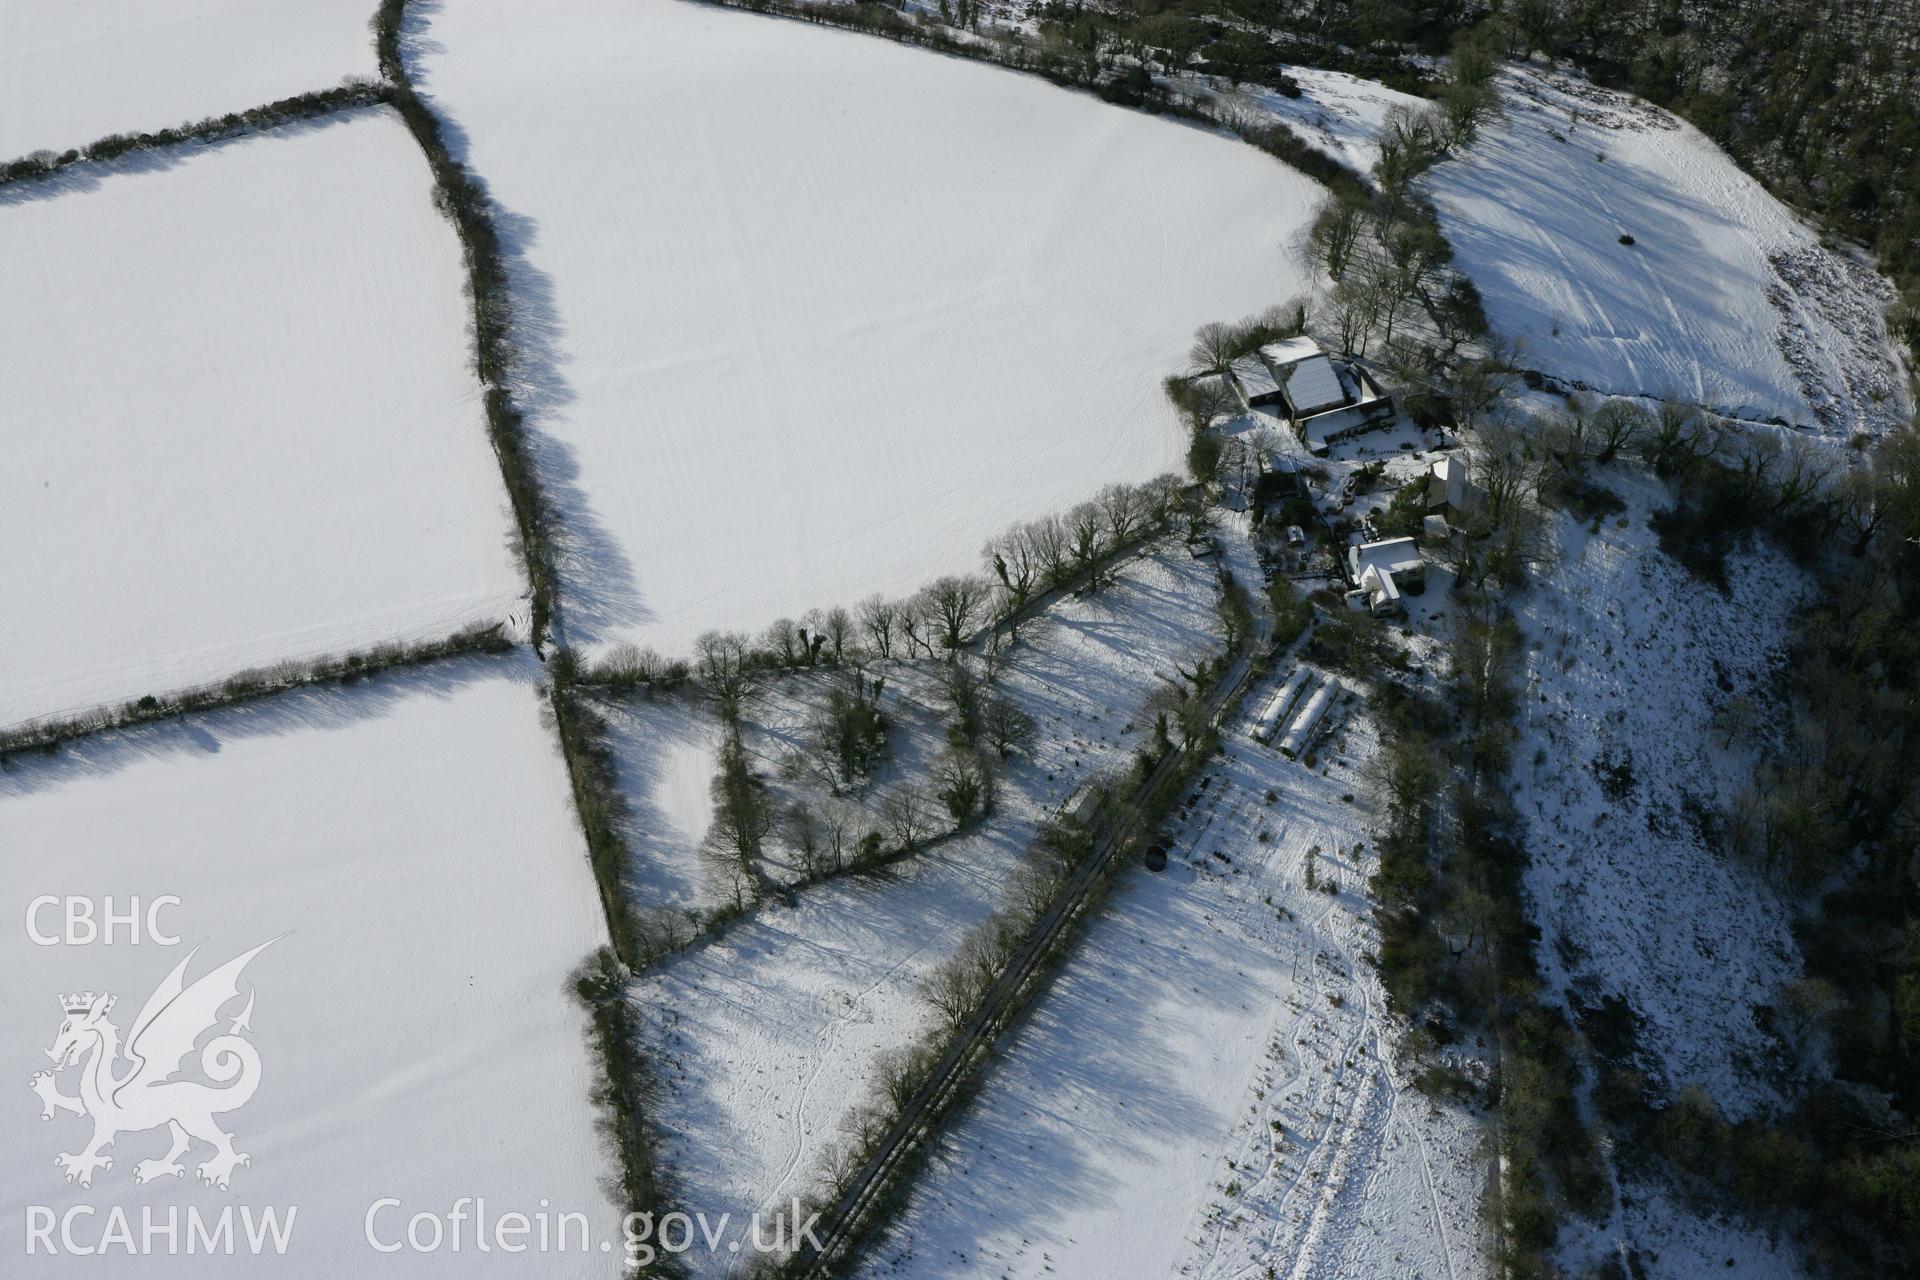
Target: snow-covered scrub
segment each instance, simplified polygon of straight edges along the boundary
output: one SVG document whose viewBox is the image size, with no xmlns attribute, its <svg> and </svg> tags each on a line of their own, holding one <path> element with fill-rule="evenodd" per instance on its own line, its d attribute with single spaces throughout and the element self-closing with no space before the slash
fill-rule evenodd
<svg viewBox="0 0 1920 1280">
<path fill-rule="evenodd" d="M 1601 1269 L 1630 1258 L 1627 1274 L 1669 1277 L 1737 1276 L 1742 1280 L 1796 1280 L 1820 1273 L 1808 1270 L 1792 1240 L 1766 1223 L 1735 1216 L 1701 1211 L 1701 1206 L 1676 1195 L 1670 1187 L 1629 1175 L 1623 1181 L 1618 1219 L 1601 1227 L 1571 1215 L 1562 1220 L 1561 1256 L 1590 1259 Z"/>
<path fill-rule="evenodd" d="M 1504 115 L 1458 157 L 1433 169 L 1426 184 L 1461 268 L 1478 284 L 1493 331 L 1518 343 L 1517 363 L 1609 393 L 1684 398 L 1741 419 L 1778 419 L 1844 440 L 1854 432 L 1881 433 L 1912 412 L 1882 315 L 1892 289 L 1861 256 L 1824 247 L 1818 234 L 1695 128 L 1642 100 L 1534 67 L 1514 65 L 1499 76 Z"/>
<path fill-rule="evenodd" d="M 11 304 L 0 311 L 0 379 L 9 388 L 0 483 L 0 651 L 7 653 L 0 726 L 219 680 L 243 669 L 400 641 L 437 639 L 468 624 L 505 620 L 525 588 L 511 555 L 504 496 L 468 364 L 459 244 L 434 209 L 427 165 L 391 112 L 375 108 L 207 146 L 191 144 L 0 189 L 0 270 Z"/>
<path fill-rule="evenodd" d="M 715 782 L 728 732 L 708 701 L 690 688 L 667 694 L 596 698 L 616 767 L 618 788 L 627 812 L 620 828 L 631 859 L 621 887 L 648 949 L 670 950 L 687 942 L 708 913 L 736 910 L 754 886 L 790 888 L 846 871 L 863 855 L 892 855 L 903 847 L 885 812 L 891 795 L 915 789 L 922 799 L 918 841 L 950 833 L 955 826 L 927 786 L 946 747 L 946 723 L 936 687 L 906 668 L 879 661 L 869 675 L 847 665 L 764 676 L 737 730 L 771 828 L 760 843 L 756 878 L 733 875 L 734 860 L 714 848 Z M 883 689 L 876 702 L 887 725 L 880 767 L 849 785 L 839 774 L 818 737 L 824 703 L 859 679 Z M 816 844 L 812 859 L 799 845 L 793 817 L 801 807 L 811 816 Z M 877 848 L 860 848 L 869 834 L 879 837 Z M 667 929 L 662 912 L 675 918 Z"/>
<path fill-rule="evenodd" d="M 1728 852 L 1718 834 L 1753 777 L 1752 749 L 1727 731 L 1721 709 L 1741 699 L 1759 725 L 1781 718 L 1777 676 L 1791 616 L 1813 593 L 1810 579 L 1771 544 L 1758 542 L 1727 556 L 1727 593 L 1694 578 L 1658 548 L 1647 517 L 1672 501 L 1662 485 L 1638 473 L 1613 467 L 1596 475 L 1628 503 L 1625 512 L 1591 527 L 1556 517 L 1556 560 L 1514 606 L 1529 647 L 1511 788 L 1530 858 L 1527 886 L 1542 940 L 1536 955 L 1545 981 L 1590 1028 L 1609 1002 L 1625 999 L 1634 1033 L 1633 1063 L 1661 1096 L 1698 1083 L 1735 1120 L 1775 1102 L 1776 1043 L 1754 1018 L 1802 971 L 1788 902 L 1752 866 Z"/>
<path fill-rule="evenodd" d="M 0 892 L 9 926 L 0 933 L 0 1058 L 9 1095 L 0 1112 L 0 1197 L 12 1208 L 0 1223 L 0 1251 L 23 1257 L 23 1206 L 42 1206 L 59 1221 L 79 1205 L 98 1212 L 74 1219 L 78 1244 L 97 1243 L 116 1207 L 141 1231 L 142 1213 L 181 1215 L 180 1254 L 109 1262 L 123 1274 L 254 1276 L 265 1266 L 241 1244 L 233 1256 L 186 1256 L 186 1214 L 214 1221 L 223 1208 L 277 1206 L 293 1228 L 271 1274 L 319 1278 L 371 1274 L 384 1259 L 369 1241 L 403 1245 L 396 1275 L 529 1275 L 527 1255 L 477 1252 L 472 1203 L 459 1252 L 448 1215 L 462 1197 L 485 1198 L 488 1215 L 583 1213 L 593 1244 L 542 1254 L 537 1275 L 567 1277 L 610 1275 L 599 1240 L 618 1242 L 619 1214 L 598 1185 L 613 1168 L 596 1135 L 585 1016 L 568 991 L 568 973 L 606 937 L 603 918 L 530 660 L 455 661 L 335 688 L 316 688 L 135 731 L 101 734 L 0 772 Z M 190 1034 L 222 1033 L 184 1061 L 185 1081 L 221 1080 L 217 1047 L 244 1061 L 226 1086 L 252 1096 L 214 1121 L 248 1162 L 223 1164 L 189 1118 L 192 1146 L 166 1169 L 170 1130 L 129 1120 L 84 1180 L 67 1181 L 55 1155 L 85 1155 L 91 1122 L 61 1106 L 43 1123 L 42 1101 L 78 1094 L 98 1038 L 81 1043 L 81 1061 L 43 1080 L 69 992 L 117 997 L 104 1016 L 130 1056 L 111 1070 L 119 1078 L 155 1041 L 133 1034 L 143 1007 L 181 963 L 186 986 L 266 943 Z M 99 1274 L 103 1257 L 69 1257 L 59 1230 L 26 1268 L 36 1276 Z M 439 1214 L 444 1247 L 423 1255 L 404 1245 L 410 1217 Z M 140 1087 L 116 1095 L 129 1117 L 139 1108 Z"/>
<path fill-rule="evenodd" d="M 1224 754 L 1206 767 L 1169 832 L 1164 873 L 1133 868 L 983 1083 L 979 1099 L 945 1138 L 904 1213 L 867 1254 L 865 1277 L 1355 1276 L 1489 1274 L 1479 1201 L 1489 1174 L 1473 1114 L 1428 1103 L 1396 1067 L 1384 993 L 1365 957 L 1378 946 L 1364 884 L 1374 865 L 1364 778 L 1378 742 L 1351 689 L 1342 693 L 1308 767 L 1246 737 L 1247 723 L 1293 666 L 1283 663 L 1223 731 Z"/>
<path fill-rule="evenodd" d="M 348 76 L 374 77 L 376 70 L 369 23 L 375 0 L 137 0 L 0 0 L 0 162 L 38 150 L 80 148 L 106 135 L 163 129 L 330 87 Z"/>
<path fill-rule="evenodd" d="M 1379 139 L 1390 111 L 1397 107 L 1416 113 L 1431 108 L 1430 101 L 1345 72 L 1289 65 L 1285 71 L 1302 92 L 1293 98 L 1265 86 L 1251 84 L 1222 89 L 1217 82 L 1203 82 L 1197 77 L 1182 77 L 1182 83 L 1201 88 L 1216 99 L 1215 109 L 1224 113 L 1239 111 L 1280 121 L 1317 147 L 1362 173 L 1371 171 L 1380 158 Z"/>
<path fill-rule="evenodd" d="M 572 0 L 536 7 L 480 0 L 434 13 L 408 55 L 422 91 L 454 125 L 465 163 L 488 181 L 514 261 L 522 402 L 543 438 L 538 450 L 570 544 L 562 552 L 565 639 L 581 645 L 624 639 L 683 654 L 705 628 L 744 627 L 881 592 L 900 596 L 940 573 L 973 568 L 987 535 L 1090 496 L 1104 484 L 1177 470 L 1186 444 L 1160 393 L 1159 378 L 1182 362 L 1199 323 L 1259 311 L 1305 288 L 1286 246 L 1318 192 L 1306 178 L 1221 134 L 1121 110 L 1023 75 L 837 31 L 667 0 Z"/>
<path fill-rule="evenodd" d="M 744 1217 L 823 1187 L 823 1163 L 842 1140 L 841 1125 L 872 1093 L 881 1054 L 920 1039 L 940 1020 L 920 985 L 1008 895 L 1010 879 L 1027 858 L 1038 823 L 1070 800 L 1090 777 L 1123 771 L 1153 731 L 1142 704 L 1197 659 L 1222 647 L 1212 633 L 1216 573 L 1175 543 L 1130 564 L 1098 595 L 1064 601 L 1024 628 L 994 686 L 1037 721 L 1037 740 L 1003 766 L 993 815 L 963 835 L 936 842 L 878 875 L 842 876 L 798 891 L 789 907 L 775 895 L 712 943 L 694 946 L 636 984 L 631 995 L 661 1090 L 652 1115 L 665 1133 L 664 1159 L 680 1207 Z M 930 671 L 891 663 L 886 700 L 899 742 L 871 786 L 875 793 L 916 780 L 906 776 L 938 741 L 939 727 L 904 703 L 937 704 Z M 724 1273 L 729 1258 L 689 1257 L 697 1273 Z M 758 751 L 773 737 L 749 724 L 742 738 Z M 750 714 L 785 721 L 789 709 Z M 755 765 L 771 777 L 775 766 L 762 755 Z M 647 743 L 619 747 L 629 756 Z"/>
</svg>

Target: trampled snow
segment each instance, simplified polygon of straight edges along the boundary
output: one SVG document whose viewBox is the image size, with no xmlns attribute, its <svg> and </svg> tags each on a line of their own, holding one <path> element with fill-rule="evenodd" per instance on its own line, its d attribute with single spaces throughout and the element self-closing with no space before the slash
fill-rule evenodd
<svg viewBox="0 0 1920 1280">
<path fill-rule="evenodd" d="M 485 0 L 435 12 L 409 58 L 500 204 L 517 263 L 524 389 L 571 538 L 569 639 L 632 639 L 679 651 L 707 627 L 760 627 L 773 618 L 882 592 L 905 593 L 939 572 L 974 568 L 984 537 L 1014 521 L 1072 505 L 1108 482 L 1176 469 L 1186 444 L 1158 384 L 1183 363 L 1195 326 L 1277 305 L 1308 284 L 1285 247 L 1319 188 L 1255 150 L 1208 131 L 1132 113 L 1028 77 L 856 35 L 668 0 L 571 0 L 537 7 Z"/>
<path fill-rule="evenodd" d="M 29 0 L 0 0 L 0 160 L 10 160 L 36 150 L 80 148 L 108 134 L 153 131 L 333 86 L 347 76 L 378 74 L 369 22 L 376 0 Z"/>
<path fill-rule="evenodd" d="M 1885 431 L 1909 412 L 1902 378 L 1891 360 L 1880 309 L 1891 296 L 1884 281 L 1854 258 L 1823 248 L 1817 235 L 1698 130 L 1641 100 L 1524 66 L 1501 74 L 1505 119 L 1489 126 L 1461 156 L 1432 170 L 1429 188 L 1460 267 L 1477 283 L 1494 331 L 1521 344 L 1517 362 L 1612 393 L 1684 398 L 1740 418 L 1780 418 L 1843 439 L 1854 431 Z"/>
<path fill-rule="evenodd" d="M 143 1210 L 293 1207 L 298 1212 L 285 1258 L 185 1256 L 167 1256 L 164 1242 L 136 1260 L 41 1255 L 26 1262 L 29 1274 L 180 1276 L 448 1276 L 529 1274 L 528 1257 L 476 1253 L 470 1218 L 463 1251 L 381 1256 L 365 1241 L 366 1214 L 384 1197 L 402 1204 L 377 1211 L 373 1233 L 383 1245 L 403 1238 L 413 1213 L 446 1214 L 461 1196 L 485 1197 L 489 1216 L 546 1209 L 587 1214 L 594 1248 L 541 1254 L 539 1276 L 608 1276 L 616 1270 L 596 1247 L 619 1223 L 597 1182 L 614 1167 L 594 1135 L 584 1015 L 566 988 L 569 971 L 606 938 L 599 901 L 528 659 L 447 663 L 74 743 L 58 759 L 19 761 L 0 777 L 0 891 L 9 924 L 0 934 L 0 1201 L 0 1253 L 24 1257 L 22 1206 L 96 1206 L 98 1216 L 76 1220 L 81 1243 L 98 1238 L 115 1206 L 139 1229 Z M 125 1036 L 150 992 L 198 944 L 188 981 L 269 939 L 277 939 L 244 970 L 239 990 L 254 990 L 248 1039 L 261 1062 L 253 1100 L 216 1118 L 252 1162 L 233 1171 L 228 1192 L 199 1185 L 195 1170 L 212 1149 L 196 1142 L 180 1175 L 135 1183 L 136 1164 L 166 1153 L 166 1128 L 119 1135 L 87 1188 L 67 1183 L 53 1157 L 83 1149 L 91 1126 L 64 1111 L 45 1123 L 28 1078 L 47 1069 L 65 992 L 110 990 L 119 1000 L 109 1018 Z M 43 894 L 89 897 L 96 917 L 175 894 L 156 921 L 179 945 L 127 941 L 36 946 L 25 929 L 29 902 Z M 59 936 L 63 910 L 39 911 L 38 929 Z M 60 1094 L 76 1094 L 75 1068 L 54 1078 Z M 236 997 L 218 1025 L 243 1012 Z"/>
<path fill-rule="evenodd" d="M 1378 740 L 1345 699 L 1311 769 L 1245 737 L 1246 717 L 1222 731 L 1223 751 L 1173 830 L 1165 872 L 1131 869 L 1022 1028 L 1007 1039 L 976 1100 L 945 1136 L 904 1212 L 866 1254 L 867 1280 L 964 1276 L 1101 1280 L 1116 1276 L 1476 1276 L 1490 1274 L 1479 1203 L 1488 1172 L 1474 1115 L 1433 1106 L 1401 1077 L 1379 980 L 1364 957 L 1378 947 L 1363 882 L 1374 867 L 1362 783 Z M 1252 714 L 1287 671 L 1284 663 L 1246 705 Z M 1308 889 L 1308 861 L 1338 892 Z"/>
<path fill-rule="evenodd" d="M 0 379 L 10 390 L 0 433 L 0 579 L 1 725 L 220 679 L 245 668 L 397 640 L 439 637 L 467 623 L 505 618 L 525 586 L 508 548 L 510 517 L 468 361 L 460 250 L 448 224 L 435 213 L 426 161 L 395 116 L 381 108 L 208 146 L 192 145 L 0 190 L 0 276 L 10 288 L 0 315 Z"/>
</svg>

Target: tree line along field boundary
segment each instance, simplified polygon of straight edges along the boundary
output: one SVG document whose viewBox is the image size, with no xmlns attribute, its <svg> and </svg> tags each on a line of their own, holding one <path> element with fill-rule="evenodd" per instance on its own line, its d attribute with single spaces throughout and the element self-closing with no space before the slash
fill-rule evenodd
<svg viewBox="0 0 1920 1280">
<path fill-rule="evenodd" d="M 60 150 L 43 148 L 0 165 L 0 188 L 42 180 L 83 164 L 104 164 L 135 154 L 194 143 L 220 142 L 350 110 L 378 105 L 386 100 L 386 87 L 375 80 L 349 76 L 337 86 L 301 94 L 259 106 L 152 131 L 110 134 L 84 145 Z"/>
<path fill-rule="evenodd" d="M 804 1248 L 790 1258 L 781 1274 L 794 1278 L 835 1275 L 901 1210 L 923 1164 L 927 1145 L 956 1117 L 978 1087 L 1000 1041 L 1019 1026 L 1084 935 L 1084 925 L 1105 898 L 1129 855 L 1149 843 L 1194 777 L 1217 750 L 1217 732 L 1267 667 L 1260 654 L 1272 641 L 1264 624 L 1241 638 L 1210 687 L 1194 695 L 1209 706 L 1204 734 L 1166 751 L 1139 772 L 1139 780 L 1121 796 L 1109 787 L 1085 829 L 1061 828 L 1084 852 L 1062 873 L 1046 903 L 1004 908 L 981 927 L 1013 944 L 1002 967 L 971 1008 L 902 1060 L 901 1079 L 888 1083 L 898 1104 L 883 1131 L 874 1135 L 861 1160 L 840 1183 L 823 1219 L 818 1250 Z M 1018 934 L 1008 927 L 1023 922 Z"/>
</svg>

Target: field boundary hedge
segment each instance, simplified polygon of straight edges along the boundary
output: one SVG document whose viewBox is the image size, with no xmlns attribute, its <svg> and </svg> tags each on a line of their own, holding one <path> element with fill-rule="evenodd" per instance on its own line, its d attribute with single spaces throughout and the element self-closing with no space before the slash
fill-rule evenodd
<svg viewBox="0 0 1920 1280">
<path fill-rule="evenodd" d="M 543 648 L 556 608 L 554 537 L 557 522 L 548 505 L 530 453 L 523 415 L 514 405 L 509 384 L 514 349 L 510 283 L 487 189 L 449 151 L 439 118 L 411 86 L 401 51 L 401 32 L 408 0 L 383 0 L 371 24 L 376 41 L 378 65 L 385 80 L 384 98 L 399 114 L 425 155 L 436 186 L 436 205 L 452 224 L 462 247 L 473 314 L 474 370 L 483 386 L 483 401 L 489 435 L 507 488 L 517 530 L 520 559 L 531 583 L 531 641 L 537 653 Z"/>
<path fill-rule="evenodd" d="M 387 89 L 377 82 L 351 76 L 334 88 L 314 91 L 247 109 L 155 131 L 106 135 L 82 147 L 63 150 L 41 149 L 0 165 L 0 186 L 42 179 L 83 163 L 106 163 L 127 155 L 193 142 L 215 142 L 385 102 Z"/>
<path fill-rule="evenodd" d="M 332 683 L 350 684 L 381 672 L 476 654 L 500 654 L 515 647 L 500 622 L 467 627 L 437 641 L 383 644 L 364 650 L 243 670 L 217 683 L 202 684 L 163 694 L 154 694 L 57 719 L 31 720 L 0 732 L 0 765 L 14 754 L 36 751 L 51 754 L 68 741 L 107 731 L 129 728 L 189 714 L 240 705 L 299 688 Z"/>
</svg>

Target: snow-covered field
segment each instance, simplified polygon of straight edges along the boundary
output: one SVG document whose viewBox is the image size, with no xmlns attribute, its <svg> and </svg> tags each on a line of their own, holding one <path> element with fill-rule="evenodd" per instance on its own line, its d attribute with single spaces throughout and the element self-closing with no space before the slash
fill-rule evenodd
<svg viewBox="0 0 1920 1280">
<path fill-rule="evenodd" d="M 902 1218 L 867 1254 L 866 1277 L 1352 1276 L 1470 1277 L 1489 1274 L 1478 1203 L 1487 1175 L 1472 1115 L 1435 1109 L 1397 1076 L 1382 990 L 1363 956 L 1377 945 L 1362 884 L 1372 867 L 1362 776 L 1376 743 L 1369 725 L 1344 707 L 1312 770 L 1244 737 L 1244 723 L 1228 726 L 1225 756 L 1204 774 L 1169 847 L 1173 860 L 1162 875 L 1133 870 L 986 1080 L 979 1100 L 946 1138 Z M 1335 895 L 1306 889 L 1306 862 L 1317 847 L 1317 875 L 1338 881 Z"/>
<path fill-rule="evenodd" d="M 9 924 L 0 934 L 0 1152 L 0 1255 L 24 1258 L 22 1206 L 98 1206 L 98 1217 L 77 1220 L 81 1243 L 97 1240 L 114 1205 L 139 1228 L 141 1211 L 276 1207 L 296 1214 L 285 1258 L 270 1261 L 279 1276 L 529 1274 L 524 1257 L 476 1254 L 470 1225 L 464 1251 L 380 1256 L 364 1241 L 365 1215 L 384 1197 L 402 1204 L 377 1211 L 373 1230 L 382 1244 L 401 1239 L 414 1212 L 446 1213 L 460 1196 L 486 1197 L 491 1214 L 578 1211 L 590 1219 L 595 1249 L 542 1255 L 540 1276 L 607 1276 L 613 1269 L 598 1248 L 619 1217 L 597 1184 L 612 1169 L 594 1134 L 583 1016 L 565 987 L 568 972 L 605 938 L 598 898 L 573 818 L 567 777 L 543 723 L 530 659 L 441 664 L 342 688 L 309 690 L 139 731 L 88 738 L 52 761 L 18 762 L 0 775 L 0 882 Z M 45 1124 L 28 1086 L 61 1026 L 63 993 L 112 991 L 119 1002 L 108 1018 L 126 1036 L 150 992 L 198 945 L 188 981 L 273 938 L 238 982 L 253 993 L 248 1039 L 260 1058 L 258 1091 L 247 1105 L 217 1118 L 252 1162 L 233 1171 L 229 1192 L 199 1185 L 195 1170 L 212 1149 L 196 1143 L 181 1176 L 135 1183 L 136 1165 L 166 1152 L 167 1130 L 122 1134 L 88 1188 L 67 1184 L 53 1157 L 83 1149 L 90 1127 L 64 1111 Z M 155 920 L 179 945 L 128 944 L 125 925 L 110 945 L 35 945 L 26 930 L 61 933 L 61 907 L 27 913 L 37 895 L 90 897 L 96 918 L 175 894 Z M 268 1264 L 248 1256 L 187 1257 L 147 1256 L 122 1266 L 141 1275 L 259 1275 Z M 30 1259 L 27 1275 L 100 1274 L 113 1259 L 67 1257 Z M 72 1096 L 79 1070 L 64 1071 L 54 1085 Z"/>
<path fill-rule="evenodd" d="M 710 790 L 723 734 L 717 721 L 690 698 L 609 700 L 600 708 L 609 725 L 620 785 L 629 809 L 623 832 L 633 860 L 625 891 L 638 909 L 694 910 L 713 907 L 723 895 L 713 893 L 698 851 L 710 824 L 712 805 Z"/>
<path fill-rule="evenodd" d="M 1608 392 L 1685 398 L 1739 418 L 1780 418 L 1836 438 L 1888 429 L 1911 411 L 1879 314 L 1890 288 L 1868 266 L 1822 247 L 1818 235 L 1695 128 L 1638 99 L 1521 65 L 1500 76 L 1505 120 L 1489 126 L 1461 158 L 1435 167 L 1428 185 L 1460 267 L 1478 284 L 1494 331 L 1520 343 L 1519 363 Z"/>
<path fill-rule="evenodd" d="M 875 877 L 846 877 L 800 892 L 793 908 L 770 904 L 715 944 L 698 947 L 637 984 L 632 996 L 644 1020 L 644 1048 L 665 1085 L 656 1108 L 681 1208 L 732 1213 L 736 1221 L 819 1186 L 818 1164 L 853 1107 L 865 1099 L 879 1054 L 914 1039 L 935 1018 L 918 985 L 1002 899 L 1040 818 L 1061 805 L 1091 774 L 1121 767 L 1151 728 L 1136 710 L 1160 682 L 1210 648 L 1215 574 L 1177 548 L 1129 566 L 1119 584 L 1089 599 L 1065 602 L 1024 632 L 997 685 L 1040 722 L 1033 757 L 1013 760 L 1001 778 L 996 814 L 973 833 L 943 842 Z M 697 1252 L 687 1259 L 698 1273 L 723 1272 L 730 1259 Z M 929 697 L 902 668 L 891 677 L 908 697 Z M 662 754 L 678 749 L 662 737 Z"/>
<path fill-rule="evenodd" d="M 1140 480 L 1177 467 L 1184 443 L 1158 382 L 1182 363 L 1195 326 L 1279 304 L 1307 284 L 1285 247 L 1318 188 L 1249 147 L 1208 132 L 1124 111 L 1024 76 L 855 35 L 668 0 L 573 0 L 536 7 L 482 0 L 434 13 L 408 55 L 434 105 L 456 124 L 468 160 L 504 208 L 525 335 L 524 390 L 572 539 L 566 617 L 572 641 L 632 639 L 676 651 L 707 627 L 759 627 L 775 616 L 915 587 L 939 572 L 973 567 L 983 538 L 1014 521 L 1068 506 L 1112 479 Z"/>
<path fill-rule="evenodd" d="M 8 388 L 6 460 L 0 473 L 0 651 L 6 654 L 0 725 L 220 679 L 248 666 L 449 633 L 467 622 L 505 618 L 524 587 L 507 545 L 510 523 L 468 360 L 459 245 L 435 209 L 422 153 L 390 112 L 373 109 L 210 146 L 189 146 L 0 191 L 0 276 L 9 286 L 0 315 L 0 382 Z"/>
<path fill-rule="evenodd" d="M 377 72 L 369 24 L 373 0 L 0 0 L 0 162 L 37 150 L 82 147 L 107 134 L 152 131 L 333 86 L 350 74 L 373 78 Z"/>
<path fill-rule="evenodd" d="M 1640 1069 L 1667 1094 L 1702 1083 L 1735 1119 L 1774 1099 L 1764 1073 L 1774 1056 L 1773 1041 L 1754 1021 L 1755 1006 L 1775 1004 L 1782 986 L 1801 972 L 1788 903 L 1750 867 L 1716 847 L 1704 834 L 1750 781 L 1753 760 L 1741 743 L 1726 751 L 1712 719 L 1719 704 L 1747 697 L 1763 720 L 1783 714 L 1773 689 L 1790 616 L 1813 590 L 1805 574 L 1773 548 L 1738 551 L 1727 559 L 1730 596 L 1696 580 L 1658 549 L 1646 517 L 1668 502 L 1656 481 L 1618 470 L 1603 479 L 1629 502 L 1628 512 L 1592 533 L 1563 515 L 1558 522 L 1559 560 L 1516 607 L 1529 646 L 1522 735 L 1514 750 L 1514 794 L 1532 860 L 1527 883 L 1543 938 L 1537 955 L 1549 987 L 1594 1008 L 1605 997 L 1625 997 L 1639 1018 Z"/>
</svg>

